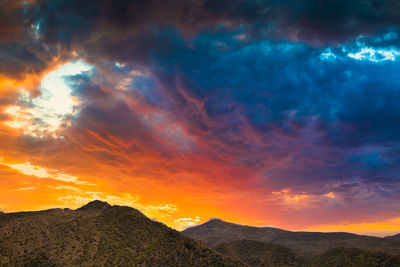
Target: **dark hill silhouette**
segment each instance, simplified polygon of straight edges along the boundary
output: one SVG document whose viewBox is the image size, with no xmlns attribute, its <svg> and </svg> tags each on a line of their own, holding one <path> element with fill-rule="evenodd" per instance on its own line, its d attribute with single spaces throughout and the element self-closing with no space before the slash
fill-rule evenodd
<svg viewBox="0 0 400 267">
<path fill-rule="evenodd" d="M 34 212 L 5 213 L 0 216 L 0 266 L 120 266 L 245 266 L 245 264 L 239 261 L 220 254 L 208 247 L 158 222 L 152 221 L 137 210 L 129 207 L 113 206 L 101 201 L 94 201 L 76 210 L 64 209 L 56 209 Z"/>
<path fill-rule="evenodd" d="M 254 227 L 235 224 L 226 222 L 219 220 L 212 220 L 207 223 L 184 230 L 182 233 L 189 237 L 203 241 L 212 246 L 215 246 L 223 243 L 241 240 L 249 240 L 266 243 L 282 245 L 291 249 L 302 256 L 309 257 L 320 255 L 328 251 L 339 247 L 350 248 L 356 248 L 364 250 L 400 255 L 400 241 L 397 240 L 366 236 L 347 233 L 292 232 L 270 227 Z"/>
<path fill-rule="evenodd" d="M 377 252 L 364 251 L 356 248 L 340 248 L 332 249 L 318 256 L 312 257 L 301 257 L 292 250 L 283 246 L 275 244 L 270 244 L 247 240 L 241 240 L 222 244 L 215 247 L 216 250 L 222 253 L 242 260 L 251 266 L 258 267 L 280 267 L 284 266 L 313 267 L 386 267 L 400 267 L 400 256 L 393 255 Z"/>
<path fill-rule="evenodd" d="M 359 249 L 355 248 L 337 248 L 328 251 L 320 256 L 313 259 L 305 266 L 310 267 L 318 267 L 322 266 L 327 267 L 341 267 L 352 266 L 356 267 L 360 266 L 367 267 L 400 267 L 400 256 L 392 255 L 385 254 L 380 252 L 371 252 L 363 251 Z"/>
<path fill-rule="evenodd" d="M 396 235 L 384 237 L 387 239 L 400 240 L 400 234 L 396 234 Z"/>
<path fill-rule="evenodd" d="M 239 240 L 221 244 L 215 247 L 218 252 L 238 258 L 252 266 L 266 266 L 270 267 L 285 266 L 303 266 L 306 261 L 302 257 L 298 256 L 295 252 L 288 248 L 280 245 L 274 244 L 270 244 L 259 242 L 247 240 Z"/>
</svg>

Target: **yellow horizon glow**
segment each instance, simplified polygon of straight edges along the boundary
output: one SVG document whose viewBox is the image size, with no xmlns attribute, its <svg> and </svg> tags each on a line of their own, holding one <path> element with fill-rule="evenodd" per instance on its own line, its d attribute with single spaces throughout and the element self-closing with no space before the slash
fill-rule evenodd
<svg viewBox="0 0 400 267">
<path fill-rule="evenodd" d="M 40 178 L 46 178 L 53 179 L 65 182 L 69 182 L 79 184 L 86 183 L 82 181 L 79 181 L 79 178 L 74 176 L 63 173 L 60 173 L 59 171 L 31 164 L 30 162 L 20 163 L 12 163 L 14 164 L 3 162 L 5 161 L 0 158 L 0 164 L 14 169 L 22 173 L 22 174 L 34 176 Z"/>
<path fill-rule="evenodd" d="M 312 226 L 304 229 L 305 231 L 328 232 L 346 232 L 359 234 L 364 235 L 369 235 L 382 237 L 394 235 L 400 233 L 400 217 L 382 221 L 361 223 L 334 224 L 330 225 L 326 225 Z"/>
</svg>

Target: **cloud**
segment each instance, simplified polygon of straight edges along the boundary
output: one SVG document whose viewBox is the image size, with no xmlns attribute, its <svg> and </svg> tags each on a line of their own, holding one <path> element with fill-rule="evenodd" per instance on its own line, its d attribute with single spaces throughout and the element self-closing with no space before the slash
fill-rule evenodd
<svg viewBox="0 0 400 267">
<path fill-rule="evenodd" d="M 27 11 L 24 6 L 24 2 L 19 0 L 14 1 L 12 0 L 5 0 L 0 8 L 0 40 L 7 41 L 12 41 L 16 39 L 21 35 L 22 35 L 25 30 L 23 22 L 23 10 Z"/>
<path fill-rule="evenodd" d="M 189 217 L 185 218 L 179 218 L 175 220 L 175 224 L 176 224 L 179 230 L 182 230 L 188 227 L 191 227 L 197 224 L 199 224 L 200 220 L 200 218 L 201 217 L 197 216 L 194 218 Z"/>
<path fill-rule="evenodd" d="M 2 165 L 4 165 L 14 169 L 26 175 L 34 176 L 40 178 L 45 178 L 58 180 L 60 181 L 73 183 L 80 184 L 85 183 L 84 181 L 80 181 L 78 177 L 77 177 L 60 172 L 58 170 L 50 169 L 32 164 L 28 162 L 24 163 L 8 163 L 3 161 L 5 160 L 1 160 L 0 163 Z"/>
<path fill-rule="evenodd" d="M 397 2 L 393 0 L 383 1 L 375 1 L 349 2 L 344 0 L 312 1 L 243 1 L 239 0 L 231 1 L 187 1 L 179 0 L 171 1 L 167 4 L 163 1 L 155 0 L 143 2 L 139 1 L 117 1 L 103 0 L 99 2 L 87 1 L 83 4 L 77 1 L 39 1 L 33 19 L 40 22 L 40 34 L 48 41 L 52 43 L 62 41 L 69 46 L 73 46 L 84 38 L 83 46 L 88 46 L 93 32 L 101 32 L 100 38 L 114 38 L 121 39 L 128 35 L 132 35 L 149 25 L 155 24 L 174 25 L 184 32 L 192 35 L 204 28 L 218 27 L 218 23 L 226 23 L 230 29 L 238 25 L 249 25 L 251 34 L 256 38 L 278 37 L 293 40 L 305 40 L 316 43 L 342 41 L 362 35 L 376 33 L 387 28 L 396 28 L 400 22 L 397 15 L 400 8 Z M 105 40 L 97 37 L 96 42 L 100 41 L 100 45 L 104 45 Z M 63 16 L 61 10 L 69 16 Z"/>
<path fill-rule="evenodd" d="M 31 186 L 33 187 L 22 187 L 15 190 L 19 191 L 34 190 L 37 188 L 35 187 Z"/>
</svg>

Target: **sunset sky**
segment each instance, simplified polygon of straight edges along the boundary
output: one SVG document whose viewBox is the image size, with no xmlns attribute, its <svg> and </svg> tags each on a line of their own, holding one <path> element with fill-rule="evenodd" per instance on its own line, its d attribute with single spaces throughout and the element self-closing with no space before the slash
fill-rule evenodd
<svg viewBox="0 0 400 267">
<path fill-rule="evenodd" d="M 292 230 L 321 231 L 343 231 L 382 236 L 400 233 L 400 2 L 396 0 L 280 0 L 25 0 L 0 0 L 0 210 L 6 212 L 47 209 L 57 207 L 77 208 L 95 199 L 139 209 L 148 216 L 178 230 L 216 218 L 247 225 L 271 226 Z"/>
</svg>

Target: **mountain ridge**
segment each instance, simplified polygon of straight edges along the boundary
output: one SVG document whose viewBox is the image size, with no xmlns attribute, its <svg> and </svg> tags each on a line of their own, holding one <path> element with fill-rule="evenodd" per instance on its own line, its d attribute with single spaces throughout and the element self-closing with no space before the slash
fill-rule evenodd
<svg viewBox="0 0 400 267">
<path fill-rule="evenodd" d="M 325 233 L 319 232 L 294 232 L 272 227 L 258 227 L 236 224 L 219 220 L 217 221 L 213 220 L 187 229 L 181 232 L 185 235 L 204 242 L 214 247 L 221 244 L 241 240 L 248 240 L 265 243 L 282 245 L 291 249 L 303 256 L 309 257 L 320 255 L 330 250 L 338 247 L 351 248 L 356 248 L 371 251 L 388 253 L 400 255 L 400 241 L 376 237 L 359 235 L 351 233 L 341 232 L 329 232 Z"/>
<path fill-rule="evenodd" d="M 246 264 L 236 259 L 221 254 L 198 241 L 189 238 L 159 222 L 152 221 L 136 209 L 123 206 L 112 206 L 105 202 L 93 201 L 76 210 L 64 209 L 52 209 L 41 211 L 9 213 L 4 213 L 0 218 L 0 266 L 91 266 L 95 265 L 138 266 L 246 266 Z"/>
<path fill-rule="evenodd" d="M 211 247 L 200 240 L 196 240 L 184 235 L 186 230 L 181 233 L 162 224 L 148 218 L 139 211 L 130 207 L 112 205 L 101 201 L 92 201 L 75 210 L 58 208 L 39 211 L 32 211 L 0 214 L 0 266 L 141 266 L 281 266 L 313 267 L 318 266 L 383 266 L 387 267 L 400 266 L 400 253 L 391 254 L 350 247 L 341 248 L 337 238 L 360 237 L 354 234 L 342 233 L 323 233 L 293 232 L 271 227 L 254 227 L 225 222 L 219 219 L 214 219 L 202 225 L 190 228 L 189 232 L 199 229 L 202 234 L 214 235 L 218 244 Z M 324 247 L 325 249 L 318 252 L 299 249 L 298 244 L 309 248 L 310 244 L 314 247 Z M 246 239 L 242 237 L 259 238 L 267 234 L 269 242 L 263 242 Z M 228 237 L 229 232 L 232 236 L 228 239 L 242 238 L 237 240 L 218 243 L 218 239 Z M 384 239 L 386 243 L 399 245 L 400 241 Z"/>
</svg>

